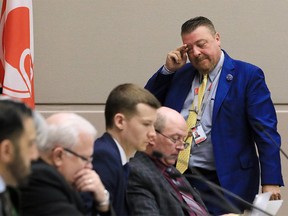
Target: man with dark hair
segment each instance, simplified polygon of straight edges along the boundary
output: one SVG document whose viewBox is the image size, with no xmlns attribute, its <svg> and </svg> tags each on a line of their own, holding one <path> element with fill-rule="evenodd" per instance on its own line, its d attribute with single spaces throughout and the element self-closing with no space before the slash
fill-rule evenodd
<svg viewBox="0 0 288 216">
<path fill-rule="evenodd" d="M 36 132 L 34 123 L 32 110 L 23 103 L 19 101 L 15 101 L 7 97 L 0 96 L 0 215 L 8 216 L 13 215 L 17 215 L 17 209 L 18 207 L 16 203 L 11 203 L 9 192 L 10 188 L 14 192 L 16 187 L 25 183 L 30 172 L 31 161 L 37 159 L 38 153 L 35 142 L 36 138 Z M 17 196 L 15 200 L 17 202 Z"/>
<path fill-rule="evenodd" d="M 201 173 L 209 180 L 238 195 L 247 201 L 252 202 L 258 192 L 260 178 L 263 192 L 272 192 L 271 199 L 281 199 L 280 188 L 283 184 L 279 149 L 265 133 L 256 127 L 260 124 L 280 146 L 281 138 L 277 131 L 277 119 L 276 114 L 265 79 L 263 71 L 257 66 L 241 61 L 232 59 L 221 47 L 220 35 L 215 29 L 213 24 L 208 18 L 200 16 L 188 20 L 182 25 L 181 34 L 183 45 L 168 53 L 165 64 L 149 79 L 146 88 L 154 94 L 163 105 L 174 109 L 181 113 L 186 120 L 189 130 L 187 140 L 190 144 L 189 148 L 180 152 L 176 168 L 184 174 L 194 175 L 193 169 Z M 205 183 L 199 181 L 191 180 L 191 185 L 197 188 L 206 198 L 205 203 L 211 214 L 219 215 L 228 212 L 221 206 L 215 206 L 210 201 L 218 198 Z M 227 196 L 241 211 L 247 207 Z M 196 137 L 196 132 L 201 137 Z"/>
<path fill-rule="evenodd" d="M 97 173 L 98 173 L 106 188 L 110 193 L 112 204 L 117 215 L 122 216 L 129 215 L 126 199 L 126 190 L 129 170 L 128 163 L 129 159 L 134 156 L 136 151 L 144 151 L 151 138 L 155 136 L 154 123 L 156 119 L 156 110 L 160 107 L 160 103 L 158 101 L 150 92 L 145 89 L 133 84 L 122 84 L 112 90 L 107 99 L 105 109 L 106 131 L 103 136 L 97 139 L 94 145 L 93 163 L 93 167 Z M 91 205 L 91 200 L 89 197 L 85 197 L 88 205 Z"/>
</svg>

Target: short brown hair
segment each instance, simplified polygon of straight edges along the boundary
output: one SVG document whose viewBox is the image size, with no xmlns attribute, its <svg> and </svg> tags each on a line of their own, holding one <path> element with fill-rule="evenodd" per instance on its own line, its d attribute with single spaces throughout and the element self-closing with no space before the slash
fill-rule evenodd
<svg viewBox="0 0 288 216">
<path fill-rule="evenodd" d="M 136 107 L 139 103 L 142 103 L 154 108 L 157 109 L 160 107 L 160 103 L 152 93 L 151 93 L 147 90 L 134 84 L 130 83 L 125 83 L 127 84 L 123 84 L 119 85 L 112 90 L 109 95 L 106 102 L 105 110 L 105 114 L 106 128 L 112 128 L 113 124 L 113 120 L 114 116 L 118 113 L 122 113 L 128 116 L 134 115 L 137 112 Z"/>
<path fill-rule="evenodd" d="M 193 32 L 195 29 L 201 26 L 205 26 L 210 29 L 211 33 L 214 34 L 216 33 L 215 27 L 214 26 L 212 22 L 212 21 L 207 18 L 202 16 L 197 16 L 199 17 L 192 18 L 188 20 L 182 25 L 181 30 L 181 35 Z"/>
</svg>

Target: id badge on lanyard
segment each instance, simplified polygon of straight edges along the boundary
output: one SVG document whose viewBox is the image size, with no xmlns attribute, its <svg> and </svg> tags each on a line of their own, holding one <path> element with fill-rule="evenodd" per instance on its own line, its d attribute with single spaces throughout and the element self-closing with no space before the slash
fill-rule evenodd
<svg viewBox="0 0 288 216">
<path fill-rule="evenodd" d="M 207 137 L 202 126 L 200 122 L 197 122 L 195 126 L 191 128 L 191 130 L 195 144 L 199 144 L 207 139 Z"/>
<path fill-rule="evenodd" d="M 206 105 L 208 97 L 209 94 L 212 87 L 212 82 L 209 87 L 206 92 L 205 92 L 202 105 L 198 109 L 197 105 L 195 106 L 194 107 L 195 110 L 197 114 L 197 121 L 194 127 L 191 128 L 191 132 L 195 143 L 196 145 L 201 143 L 205 141 L 207 138 L 207 136 L 201 124 L 201 119 L 205 105 Z M 195 89 L 195 98 L 194 103 L 196 104 L 198 104 L 198 89 L 199 88 Z"/>
</svg>

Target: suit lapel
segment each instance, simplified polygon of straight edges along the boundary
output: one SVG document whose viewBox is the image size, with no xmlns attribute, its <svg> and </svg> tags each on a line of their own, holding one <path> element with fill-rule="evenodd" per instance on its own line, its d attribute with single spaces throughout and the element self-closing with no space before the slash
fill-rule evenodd
<svg viewBox="0 0 288 216">
<path fill-rule="evenodd" d="M 159 170 L 156 166 L 146 154 L 142 152 L 138 152 L 135 154 L 139 154 L 140 160 L 141 158 L 141 163 L 146 164 L 148 165 L 146 166 L 150 168 L 149 171 L 151 176 L 155 176 L 157 179 L 154 180 L 155 182 L 159 182 L 159 186 L 161 184 L 165 190 L 166 191 L 171 194 L 172 194 L 175 199 L 179 202 L 181 203 L 177 194 L 174 190 L 170 185 L 170 184 Z"/>
<path fill-rule="evenodd" d="M 162 184 L 166 191 L 170 193 L 175 199 L 175 200 L 181 204 L 182 207 L 183 203 L 179 198 L 178 195 L 167 180 L 161 172 L 159 172 L 159 170 L 154 164 L 155 169 L 155 173 L 157 173 L 157 176 L 158 174 L 160 184 Z"/>
<path fill-rule="evenodd" d="M 181 112 L 181 110 L 189 92 L 191 90 L 192 82 L 195 76 L 196 72 L 196 70 L 190 65 L 182 71 L 176 72 L 173 81 L 174 84 L 171 84 L 171 88 L 169 91 L 168 96 L 164 104 L 164 105 L 176 110 L 176 111 Z"/>
<path fill-rule="evenodd" d="M 231 58 L 224 52 L 225 54 L 225 58 L 221 73 L 219 80 L 215 98 L 214 106 L 213 111 L 213 117 L 212 122 L 214 122 L 217 116 L 219 110 L 232 84 L 235 73 L 234 66 Z"/>
</svg>

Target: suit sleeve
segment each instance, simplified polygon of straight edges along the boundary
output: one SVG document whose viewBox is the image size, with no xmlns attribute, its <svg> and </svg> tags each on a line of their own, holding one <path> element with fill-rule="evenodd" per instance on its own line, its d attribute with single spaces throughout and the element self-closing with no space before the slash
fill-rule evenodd
<svg viewBox="0 0 288 216">
<path fill-rule="evenodd" d="M 281 171 L 280 153 L 279 150 L 281 143 L 281 138 L 277 130 L 277 118 L 275 109 L 273 103 L 271 99 L 270 92 L 265 82 L 264 72 L 258 68 L 251 72 L 251 78 L 248 84 L 247 93 L 247 109 L 249 120 L 254 132 L 256 144 L 258 149 L 261 169 L 261 185 L 270 184 L 283 185 L 283 181 Z M 255 127 L 256 124 L 261 124 L 266 132 L 270 134 L 273 140 L 272 140 L 264 133 Z M 276 142 L 279 146 L 278 148 L 273 142 Z"/>
<path fill-rule="evenodd" d="M 141 176 L 136 173 L 131 169 L 131 172 L 129 178 L 127 193 L 127 197 L 129 208 L 131 212 L 132 215 L 139 216 L 145 216 L 149 215 L 152 216 L 156 216 L 160 215 L 159 208 L 154 196 L 151 191 L 150 184 L 152 188 L 152 184 L 143 176 Z"/>
<path fill-rule="evenodd" d="M 56 171 L 51 171 L 47 164 L 47 169 L 44 167 L 38 171 L 33 170 L 32 174 L 29 179 L 29 184 L 20 189 L 21 193 L 21 205 L 20 211 L 21 215 L 26 216 L 42 215 L 45 216 L 61 216 L 66 215 L 81 216 L 85 215 L 76 207 L 76 201 L 77 197 L 72 194 L 72 189 L 69 188 L 67 184 L 64 183 L 65 180 L 58 175 L 55 175 Z"/>
<path fill-rule="evenodd" d="M 164 104 L 166 97 L 167 94 L 169 90 L 172 79 L 173 79 L 174 73 L 170 75 L 165 75 L 161 74 L 161 69 L 162 71 L 163 66 L 150 78 L 145 86 L 145 88 L 151 92 L 160 102 L 162 104 Z"/>
</svg>

